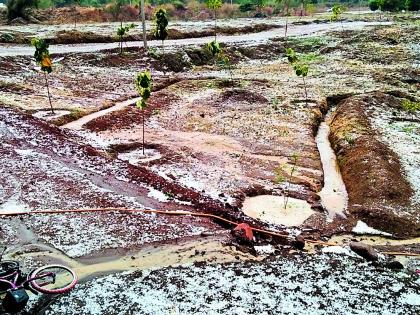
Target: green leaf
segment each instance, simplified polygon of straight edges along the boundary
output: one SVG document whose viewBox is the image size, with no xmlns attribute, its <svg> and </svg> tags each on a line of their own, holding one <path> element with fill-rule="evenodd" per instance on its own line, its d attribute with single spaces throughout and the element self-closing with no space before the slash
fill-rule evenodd
<svg viewBox="0 0 420 315">
<path fill-rule="evenodd" d="M 146 109 L 147 108 L 147 104 L 146 104 L 145 100 L 142 99 L 140 100 L 136 103 L 136 106 L 142 110 Z"/>
<path fill-rule="evenodd" d="M 222 0 L 206 0 L 206 5 L 209 9 L 214 10 L 220 9 L 222 5 Z"/>
</svg>

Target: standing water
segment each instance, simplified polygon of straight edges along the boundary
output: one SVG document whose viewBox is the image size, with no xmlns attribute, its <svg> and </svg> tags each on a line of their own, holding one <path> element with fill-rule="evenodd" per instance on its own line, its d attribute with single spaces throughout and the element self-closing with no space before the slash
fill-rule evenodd
<svg viewBox="0 0 420 315">
<path fill-rule="evenodd" d="M 321 123 L 316 137 L 316 141 L 318 149 L 323 167 L 324 179 L 324 185 L 319 194 L 321 198 L 321 203 L 328 212 L 329 219 L 333 219 L 337 215 L 345 217 L 344 211 L 347 209 L 348 197 L 345 185 L 342 178 L 337 161 L 335 153 L 332 148 L 329 139 L 330 129 L 330 125 L 332 113 L 331 110 L 326 116 L 324 121 Z"/>
</svg>

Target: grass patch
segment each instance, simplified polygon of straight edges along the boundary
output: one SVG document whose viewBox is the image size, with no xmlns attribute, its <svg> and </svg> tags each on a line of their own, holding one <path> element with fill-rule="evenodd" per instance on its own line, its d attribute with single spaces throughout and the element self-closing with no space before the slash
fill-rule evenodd
<svg viewBox="0 0 420 315">
<path fill-rule="evenodd" d="M 405 100 L 402 101 L 402 107 L 405 111 L 412 112 L 412 113 L 416 112 L 420 110 L 420 102 L 414 102 L 405 99 Z"/>
</svg>

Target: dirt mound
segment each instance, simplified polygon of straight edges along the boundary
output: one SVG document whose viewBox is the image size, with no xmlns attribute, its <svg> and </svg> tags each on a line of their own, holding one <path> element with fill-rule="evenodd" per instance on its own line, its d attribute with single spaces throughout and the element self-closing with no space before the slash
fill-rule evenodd
<svg viewBox="0 0 420 315">
<path fill-rule="evenodd" d="M 34 10 L 33 17 L 42 22 L 57 24 L 68 23 L 105 22 L 118 20 L 119 18 L 124 21 L 137 21 L 139 16 L 138 9 L 128 6 L 124 6 L 122 9 L 119 17 L 114 16 L 110 10 L 106 8 L 82 7 L 69 7 Z"/>
<path fill-rule="evenodd" d="M 381 93 L 350 97 L 343 100 L 339 103 L 331 125 L 331 131 L 330 140 L 337 155 L 343 178 L 349 194 L 349 213 L 362 219 L 375 228 L 387 231 L 399 236 L 419 235 L 420 225 L 416 222 L 418 215 L 418 211 L 411 215 L 407 214 L 407 209 L 414 206 L 410 204 L 410 198 L 414 192 L 405 176 L 399 158 L 387 145 L 380 141 L 377 131 L 373 129 L 368 118 L 367 109 L 375 104 L 386 104 L 390 107 L 396 106 L 399 101 L 395 98 Z"/>
<path fill-rule="evenodd" d="M 91 32 L 81 32 L 77 30 L 72 30 L 68 31 L 66 30 L 64 31 L 60 31 L 56 33 L 56 36 L 50 39 L 50 44 L 65 44 L 88 43 L 97 43 L 112 42 L 116 40 L 112 36 L 102 35 Z"/>
<path fill-rule="evenodd" d="M 247 90 L 241 89 L 228 89 L 230 90 L 225 90 L 221 95 L 219 99 L 220 102 L 226 102 L 239 103 L 244 102 L 252 104 L 253 103 L 259 103 L 264 104 L 268 103 L 268 101 L 264 96 L 253 93 Z"/>
</svg>

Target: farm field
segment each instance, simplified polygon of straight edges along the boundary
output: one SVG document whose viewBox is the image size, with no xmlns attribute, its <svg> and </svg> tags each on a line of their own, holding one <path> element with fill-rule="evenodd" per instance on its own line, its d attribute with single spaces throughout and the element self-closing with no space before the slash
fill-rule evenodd
<svg viewBox="0 0 420 315">
<path fill-rule="evenodd" d="M 328 13 L 289 18 L 285 34 L 285 17 L 220 19 L 215 42 L 213 21 L 169 21 L 169 36 L 164 42 L 155 38 L 153 21 L 147 23 L 148 49 L 143 44 L 141 23 L 137 21 L 120 43 L 114 31 L 124 23 L 113 22 L 48 24 L 0 25 L 0 243 L 7 247 L 2 259 L 18 260 L 26 271 L 47 264 L 62 264 L 74 269 L 80 281 L 70 292 L 60 295 L 31 295 L 25 314 L 333 314 L 419 314 L 420 304 L 420 16 L 414 12 L 379 15 L 365 11 L 344 13 L 334 22 Z M 50 64 L 34 59 L 33 37 L 47 40 L 52 72 L 44 71 Z M 150 98 L 135 80 L 151 76 Z"/>
</svg>

